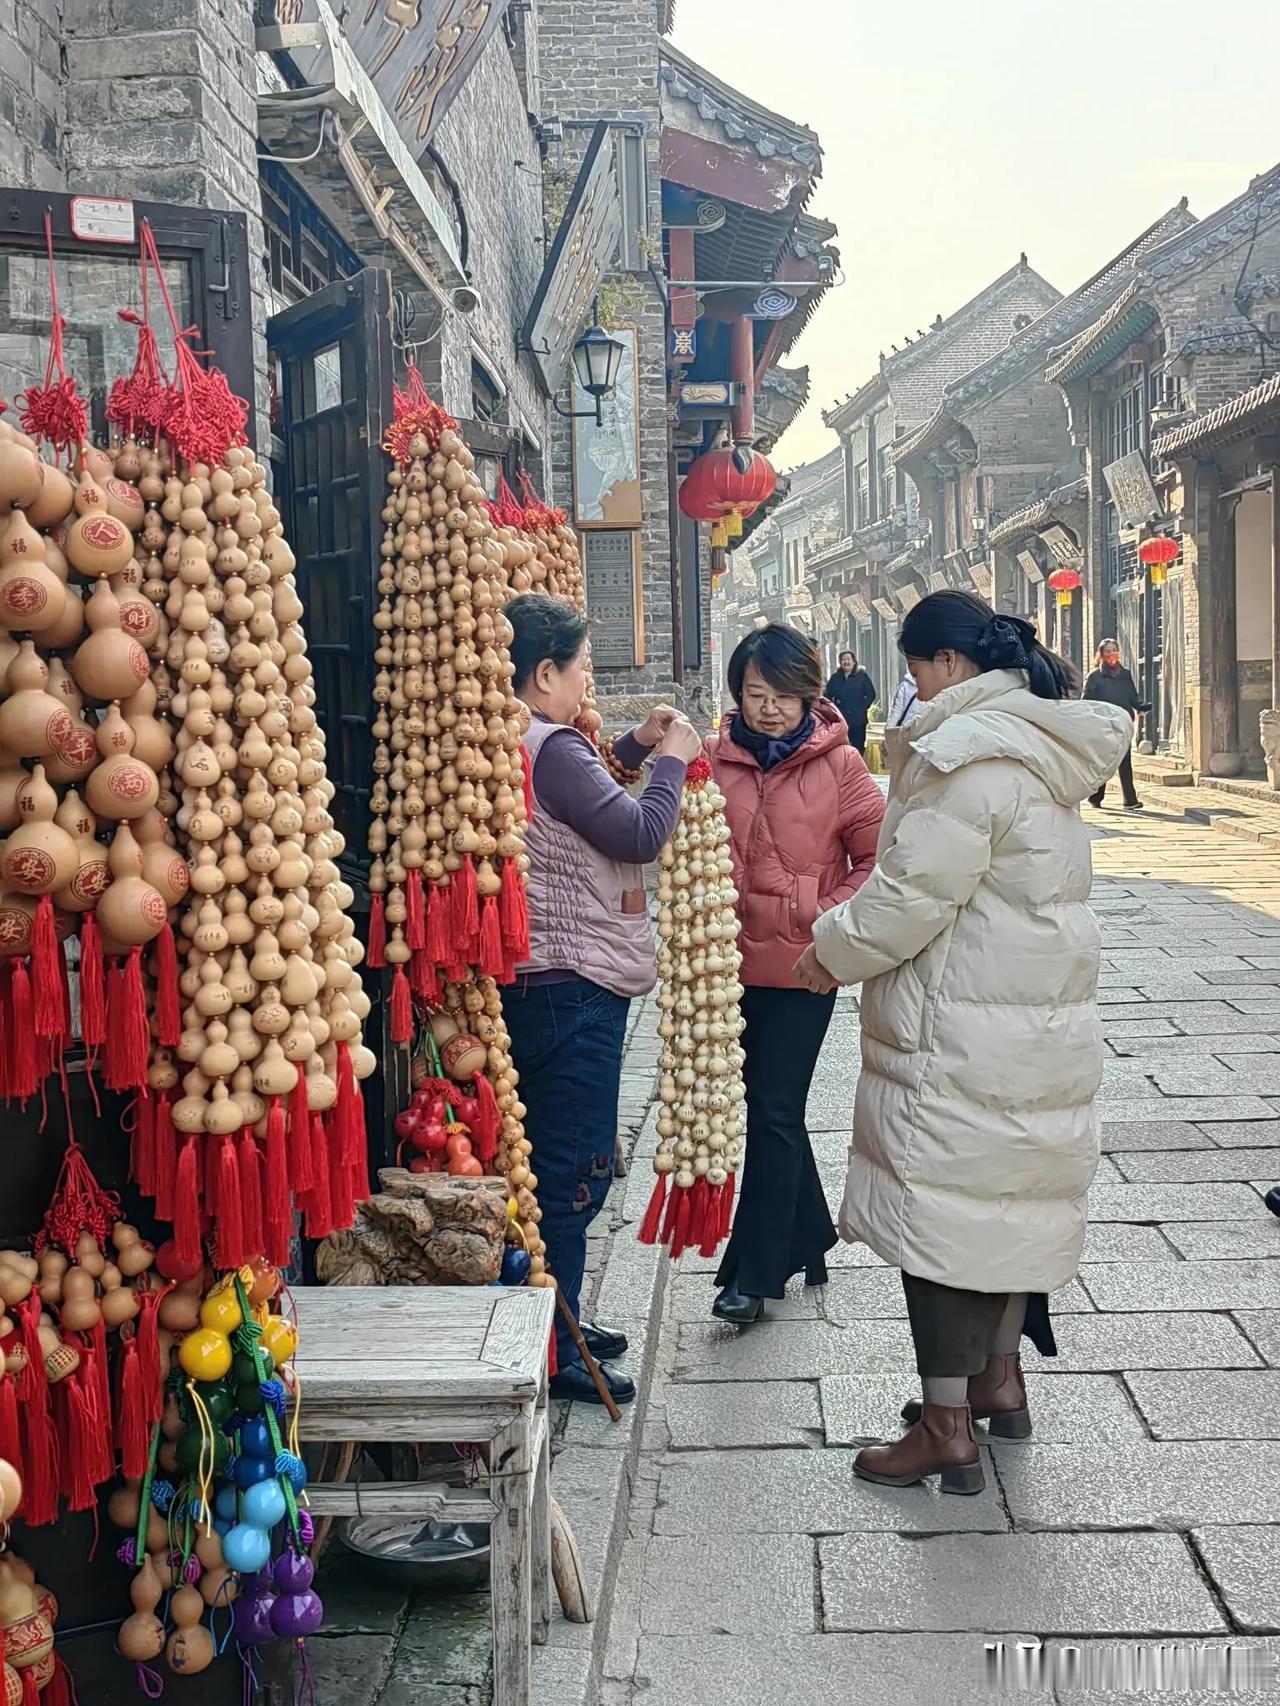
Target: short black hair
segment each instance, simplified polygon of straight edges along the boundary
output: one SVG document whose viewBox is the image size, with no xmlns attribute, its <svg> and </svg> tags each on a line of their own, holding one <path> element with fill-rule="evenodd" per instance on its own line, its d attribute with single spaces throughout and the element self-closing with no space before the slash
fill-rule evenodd
<svg viewBox="0 0 1280 1706">
<path fill-rule="evenodd" d="M 527 593 L 512 600 L 503 610 L 513 629 L 510 653 L 514 669 L 513 686 L 517 692 L 530 680 L 539 664 L 548 659 L 562 670 L 577 656 L 588 633 L 588 620 L 569 601 L 539 593 Z"/>
<path fill-rule="evenodd" d="M 838 662 L 841 662 L 845 657 L 849 657 L 856 665 L 857 661 L 856 654 L 850 649 L 845 648 L 838 655 Z"/>
<path fill-rule="evenodd" d="M 823 695 L 823 674 L 820 654 L 812 639 L 786 624 L 771 623 L 749 633 L 738 643 L 730 657 L 727 673 L 728 685 L 736 703 L 741 706 L 744 675 L 748 663 L 753 663 L 768 685 L 781 693 L 802 699 L 808 705 Z"/>
</svg>

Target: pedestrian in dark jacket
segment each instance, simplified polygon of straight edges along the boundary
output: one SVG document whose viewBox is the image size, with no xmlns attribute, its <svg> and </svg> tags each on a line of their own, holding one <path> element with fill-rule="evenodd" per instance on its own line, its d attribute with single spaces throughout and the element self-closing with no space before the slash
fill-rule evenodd
<svg viewBox="0 0 1280 1706">
<path fill-rule="evenodd" d="M 838 670 L 826 684 L 825 697 L 836 705 L 848 726 L 850 744 L 861 753 L 865 752 L 869 711 L 877 696 L 877 690 L 867 670 L 859 666 L 853 652 L 840 653 Z"/>
<path fill-rule="evenodd" d="M 1143 702 L 1129 669 L 1122 664 L 1118 644 L 1114 638 L 1104 638 L 1098 648 L 1096 666 L 1085 682 L 1083 698 L 1097 700 L 1115 705 L 1135 716 L 1149 710 L 1150 706 Z M 1126 750 L 1118 771 L 1126 811 L 1141 810 L 1143 804 L 1137 797 L 1133 779 L 1131 750 Z M 1094 807 L 1102 807 L 1105 791 L 1105 782 L 1089 799 Z"/>
</svg>

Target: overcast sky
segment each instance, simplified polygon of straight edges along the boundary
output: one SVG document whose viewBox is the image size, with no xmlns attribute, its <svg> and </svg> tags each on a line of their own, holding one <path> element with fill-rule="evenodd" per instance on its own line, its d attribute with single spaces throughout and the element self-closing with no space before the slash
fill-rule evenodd
<svg viewBox="0 0 1280 1706">
<path fill-rule="evenodd" d="M 778 466 L 791 467 L 835 446 L 819 412 L 873 375 L 879 352 L 954 309 L 1027 252 L 1030 263 L 1062 292 L 1070 291 L 1184 195 L 1201 218 L 1243 189 L 1251 177 L 1280 161 L 1280 85 L 1275 0 L 1158 0 L 1075 0 L 1069 7 L 1038 0 L 913 0 L 864 8 L 835 0 L 676 0 L 675 45 L 755 100 L 819 132 L 825 165 L 810 210 L 838 224 L 844 283 L 827 294 L 789 363 L 809 363 L 810 404 L 777 448 Z"/>
</svg>

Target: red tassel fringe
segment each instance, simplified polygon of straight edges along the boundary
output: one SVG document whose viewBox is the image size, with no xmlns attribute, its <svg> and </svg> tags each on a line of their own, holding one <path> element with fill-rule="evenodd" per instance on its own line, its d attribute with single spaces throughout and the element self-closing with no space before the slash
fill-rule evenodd
<svg viewBox="0 0 1280 1706">
<path fill-rule="evenodd" d="M 155 1100 L 149 1088 L 143 1088 L 135 1099 L 133 1114 L 134 1121 L 130 1149 L 130 1173 L 139 1190 L 148 1197 L 155 1197 L 156 1189 L 155 1120 L 156 1113 Z"/>
<path fill-rule="evenodd" d="M 310 1119 L 305 1071 L 299 1063 L 294 1086 L 288 1102 L 288 1172 L 295 1194 L 302 1197 L 313 1187 L 314 1175 L 311 1148 Z"/>
<path fill-rule="evenodd" d="M 158 1315 L 161 1293 L 145 1292 L 140 1295 L 140 1309 L 135 1321 L 135 1336 L 139 1354 L 143 1393 L 143 1415 L 148 1426 L 161 1418 L 164 1409 L 163 1368 L 159 1339 Z"/>
<path fill-rule="evenodd" d="M 139 1478 L 145 1474 L 149 1451 L 149 1433 L 145 1412 L 145 1391 L 140 1353 L 136 1338 L 131 1337 L 123 1342 L 119 1364 L 116 1404 L 116 1445 L 120 1455 L 120 1472 L 127 1478 Z"/>
<path fill-rule="evenodd" d="M 147 1066 L 150 1041 L 141 962 L 142 950 L 139 945 L 130 949 L 124 964 L 121 991 L 122 1007 L 118 1029 L 113 1022 L 109 1035 L 117 1050 L 112 1087 L 124 1089 L 142 1087 L 147 1081 Z"/>
<path fill-rule="evenodd" d="M 478 957 L 480 924 L 475 865 L 471 857 L 466 855 L 459 870 L 453 874 L 452 886 L 455 891 L 454 915 L 456 951 L 471 965 Z"/>
<path fill-rule="evenodd" d="M 176 1263 L 183 1269 L 195 1268 L 201 1259 L 200 1216 L 200 1189 L 198 1140 L 195 1134 L 186 1134 L 181 1138 L 177 1158 L 173 1191 L 172 1221 Z"/>
<path fill-rule="evenodd" d="M 16 1098 L 24 1100 L 35 1093 L 39 1083 L 31 986 L 25 961 L 14 960 L 11 987 L 12 1006 L 11 1057 L 11 1094 Z"/>
<path fill-rule="evenodd" d="M 429 891 L 427 914 L 427 939 L 426 954 L 433 967 L 442 970 L 451 964 L 453 957 L 451 919 L 452 915 L 453 887 L 452 881 L 448 886 L 432 884 Z"/>
<path fill-rule="evenodd" d="M 34 1015 L 36 1035 L 61 1041 L 65 1037 L 60 961 L 63 953 L 57 938 L 52 897 L 46 894 L 41 896 L 36 907 L 32 939 L 32 978 L 34 989 Z"/>
<path fill-rule="evenodd" d="M 167 921 L 155 942 L 156 1012 L 156 1039 L 162 1047 L 176 1048 L 181 1038 L 181 1024 L 176 947 L 171 925 Z"/>
<path fill-rule="evenodd" d="M 638 1233 L 638 1242 L 647 1245 L 652 1245 L 658 1242 L 660 1227 L 667 1196 L 668 1179 L 666 1172 L 657 1175 L 648 1205 Z"/>
<path fill-rule="evenodd" d="M 333 1116 L 349 1199 L 353 1204 L 365 1201 L 371 1193 L 368 1166 L 367 1140 L 362 1097 L 356 1081 L 349 1045 L 339 1042 L 336 1053 L 338 1095 Z"/>
<path fill-rule="evenodd" d="M 315 1239 L 326 1237 L 334 1230 L 330 1192 L 328 1151 L 325 1134 L 319 1113 L 313 1113 L 310 1118 L 310 1136 L 313 1179 L 314 1183 L 308 1199 L 305 1230 L 308 1237 Z"/>
<path fill-rule="evenodd" d="M 426 927 L 426 909 L 424 899 L 421 872 L 415 868 L 408 872 L 405 885 L 406 916 L 405 921 L 405 940 L 409 947 L 415 950 L 425 949 L 427 944 Z"/>
<path fill-rule="evenodd" d="M 172 1118 L 172 1092 L 166 1089 L 160 1095 L 154 1107 L 155 1213 L 162 1220 L 172 1222 L 174 1218 L 174 1194 L 178 1155 L 178 1140 Z"/>
<path fill-rule="evenodd" d="M 11 1374 L 0 1372 L 0 1459 L 7 1461 L 18 1471 L 20 1479 L 24 1474 L 19 1414 L 15 1379 Z"/>
<path fill-rule="evenodd" d="M 266 1259 L 277 1267 L 287 1264 L 291 1224 L 285 1117 L 279 1098 L 273 1098 L 267 1117 L 266 1135 L 265 1202 L 263 1214 Z M 310 1180 L 310 1155 L 308 1130 L 306 1150 L 308 1166 L 308 1184 Z"/>
<path fill-rule="evenodd" d="M 38 1333 L 41 1305 L 37 1293 L 11 1311 L 19 1325 L 28 1360 L 19 1385 L 24 1493 L 22 1508 L 24 1519 L 30 1526 L 41 1526 L 55 1521 L 58 1509 L 58 1433 L 54 1426 L 50 1392 Z"/>
<path fill-rule="evenodd" d="M 501 980 L 506 957 L 504 949 L 497 896 L 489 895 L 484 898 L 481 908 L 478 963 L 482 974 Z"/>
<path fill-rule="evenodd" d="M 492 1085 L 484 1072 L 477 1072 L 473 1078 L 474 1092 L 478 1107 L 478 1114 L 471 1131 L 474 1154 L 485 1166 L 495 1161 L 498 1151 L 498 1141 L 502 1127 L 502 1117 Z"/>
<path fill-rule="evenodd" d="M 390 1002 L 389 1031 L 391 1042 L 401 1045 L 409 1044 L 412 1039 L 412 1000 L 409 982 L 402 966 L 397 966 L 393 975 Z"/>
<path fill-rule="evenodd" d="M 386 924 L 385 919 L 385 896 L 379 892 L 371 895 L 370 916 L 365 961 L 367 968 L 375 970 L 382 969 L 385 965 Z"/>
<path fill-rule="evenodd" d="M 251 1127 L 242 1128 L 238 1144 L 238 1159 L 243 1233 L 243 1248 L 249 1260 L 265 1254 L 265 1239 L 261 1158 Z"/>
<path fill-rule="evenodd" d="M 501 923 L 503 944 L 509 957 L 518 963 L 528 958 L 530 950 L 526 885 L 514 860 L 508 859 L 503 862 L 501 898 Z"/>
<path fill-rule="evenodd" d="M 231 1135 L 222 1135 L 218 1145 L 216 1219 L 215 1238 L 218 1266 L 222 1268 L 240 1268 L 253 1253 L 246 1248 L 240 1173 L 235 1146 Z"/>
</svg>

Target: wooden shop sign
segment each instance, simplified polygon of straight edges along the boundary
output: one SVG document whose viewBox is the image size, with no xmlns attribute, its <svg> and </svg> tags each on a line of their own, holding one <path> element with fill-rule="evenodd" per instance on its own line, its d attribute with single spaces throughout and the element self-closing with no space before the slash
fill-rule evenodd
<svg viewBox="0 0 1280 1706">
<path fill-rule="evenodd" d="M 581 534 L 586 604 L 591 626 L 592 661 L 597 668 L 629 668 L 643 662 L 639 535 L 635 530 L 594 528 Z"/>
<path fill-rule="evenodd" d="M 1161 505 L 1150 476 L 1145 458 L 1141 451 L 1133 451 L 1104 467 L 1103 474 L 1121 526 L 1135 527 L 1146 523 L 1161 511 Z"/>
</svg>

